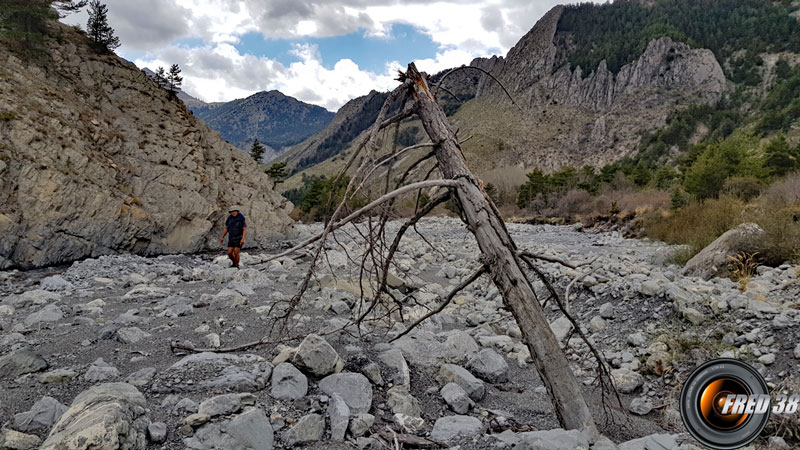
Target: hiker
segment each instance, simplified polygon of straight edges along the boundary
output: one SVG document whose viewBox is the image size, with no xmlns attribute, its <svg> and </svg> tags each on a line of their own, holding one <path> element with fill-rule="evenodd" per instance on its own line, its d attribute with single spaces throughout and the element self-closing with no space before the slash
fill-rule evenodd
<svg viewBox="0 0 800 450">
<path fill-rule="evenodd" d="M 226 219 L 224 231 L 220 243 L 224 245 L 225 234 L 229 235 L 227 254 L 232 263 L 232 267 L 239 268 L 240 249 L 243 246 L 247 231 L 247 227 L 244 215 L 240 211 L 239 206 L 232 206 L 229 210 L 229 217 Z"/>
</svg>

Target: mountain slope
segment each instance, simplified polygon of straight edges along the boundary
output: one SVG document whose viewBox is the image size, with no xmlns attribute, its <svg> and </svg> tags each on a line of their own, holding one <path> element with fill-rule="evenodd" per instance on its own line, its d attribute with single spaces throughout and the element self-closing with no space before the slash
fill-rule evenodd
<svg viewBox="0 0 800 450">
<path fill-rule="evenodd" d="M 12 266 L 35 267 L 104 254 L 131 252 L 147 255 L 217 249 L 228 205 L 241 204 L 249 222 L 248 243 L 256 246 L 291 232 L 290 203 L 270 189 L 271 181 L 249 156 L 225 142 L 132 64 L 114 55 L 98 54 L 89 48 L 85 36 L 70 27 L 53 23 L 44 49 L 48 60 L 26 63 L 0 46 L 0 224 L 0 269 Z"/>
<path fill-rule="evenodd" d="M 321 107 L 304 103 L 274 90 L 267 92 L 260 92 L 246 98 L 219 104 L 191 106 L 187 105 L 197 117 L 206 122 L 211 128 L 219 131 L 224 139 L 241 149 L 248 150 L 255 138 L 272 149 L 273 153 L 265 155 L 265 161 L 273 158 L 276 154 L 280 154 L 282 148 L 296 144 L 327 126 L 335 115 Z"/>
</svg>

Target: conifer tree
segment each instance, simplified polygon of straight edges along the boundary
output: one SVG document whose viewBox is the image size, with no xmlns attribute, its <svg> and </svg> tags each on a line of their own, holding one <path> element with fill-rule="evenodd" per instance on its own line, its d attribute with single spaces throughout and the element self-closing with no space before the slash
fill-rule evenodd
<svg viewBox="0 0 800 450">
<path fill-rule="evenodd" d="M 158 67 L 158 68 L 155 72 L 153 78 L 159 86 L 160 87 L 166 89 L 167 85 L 167 76 L 164 67 Z"/>
<path fill-rule="evenodd" d="M 257 139 L 254 141 L 250 150 L 250 155 L 255 161 L 260 162 L 265 152 L 265 148 L 261 145 Z"/>
<path fill-rule="evenodd" d="M 120 46 L 120 41 L 111 27 L 108 22 L 108 8 L 98 0 L 92 0 L 89 4 L 89 18 L 86 31 L 88 36 L 97 47 L 110 52 Z"/>
<path fill-rule="evenodd" d="M 173 64 L 170 68 L 167 77 L 167 83 L 168 89 L 171 94 L 176 94 L 180 87 L 182 83 L 183 78 L 180 76 L 181 70 L 177 64 Z"/>
</svg>

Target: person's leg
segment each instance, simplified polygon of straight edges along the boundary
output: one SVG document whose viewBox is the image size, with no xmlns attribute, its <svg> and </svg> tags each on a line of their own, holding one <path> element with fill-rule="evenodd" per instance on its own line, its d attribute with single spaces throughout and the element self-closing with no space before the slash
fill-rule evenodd
<svg viewBox="0 0 800 450">
<path fill-rule="evenodd" d="M 240 250 L 242 250 L 238 247 L 237 246 L 234 250 L 234 266 L 237 267 L 239 266 L 240 254 Z"/>
<path fill-rule="evenodd" d="M 234 255 L 235 248 L 232 247 L 228 247 L 227 251 L 227 255 L 230 260 L 235 264 L 235 260 Z"/>
</svg>

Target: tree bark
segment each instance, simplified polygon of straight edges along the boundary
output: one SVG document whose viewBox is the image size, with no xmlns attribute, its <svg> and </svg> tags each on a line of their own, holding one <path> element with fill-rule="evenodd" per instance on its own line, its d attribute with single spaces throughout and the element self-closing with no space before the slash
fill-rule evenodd
<svg viewBox="0 0 800 450">
<path fill-rule="evenodd" d="M 565 429 L 587 429 L 596 434 L 596 427 L 580 386 L 574 376 L 567 360 L 551 330 L 518 258 L 518 250 L 495 206 L 482 189 L 478 181 L 468 168 L 456 136 L 451 129 L 444 113 L 431 92 L 425 75 L 421 74 L 412 63 L 401 77 L 412 81 L 411 89 L 417 112 L 428 135 L 435 145 L 435 155 L 444 178 L 462 181 L 457 186 L 451 187 L 460 203 L 468 228 L 474 235 L 493 280 L 516 319 L 536 367 L 550 396 L 558 420 Z"/>
</svg>

